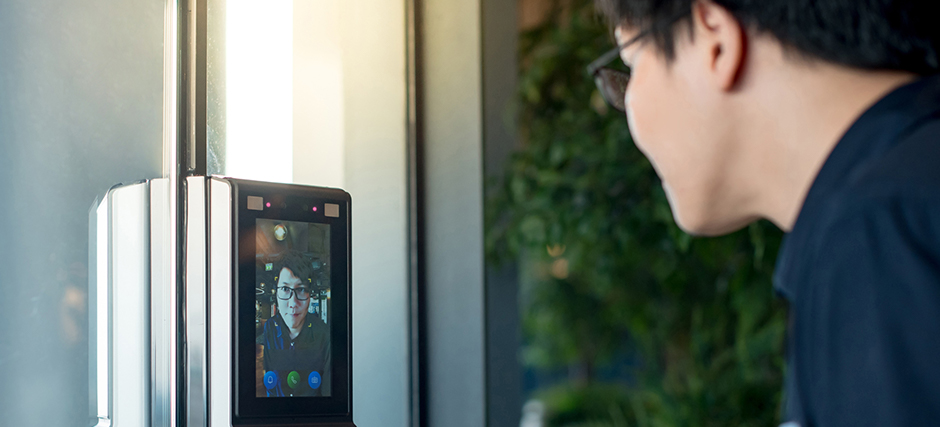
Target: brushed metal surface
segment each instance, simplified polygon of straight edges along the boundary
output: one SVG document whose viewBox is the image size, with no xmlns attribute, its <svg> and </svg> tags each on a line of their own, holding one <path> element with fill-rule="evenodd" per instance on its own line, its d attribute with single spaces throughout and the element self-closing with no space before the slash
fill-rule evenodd
<svg viewBox="0 0 940 427">
<path fill-rule="evenodd" d="M 185 418 L 187 427 L 207 427 L 207 367 L 207 301 L 206 178 L 201 176 L 186 178 L 187 203 L 186 212 L 186 229 L 185 308 L 185 330 L 186 360 L 185 387 L 186 410 Z"/>
<path fill-rule="evenodd" d="M 209 390 L 210 412 L 209 421 L 211 427 L 227 427 L 232 425 L 233 386 L 232 381 L 232 296 L 232 255 L 233 215 L 231 201 L 232 193 L 230 184 L 226 181 L 215 179 L 209 179 L 209 265 L 209 327 L 210 385 Z"/>
<path fill-rule="evenodd" d="M 110 206 L 110 194 L 106 194 L 99 203 L 89 226 L 94 228 L 90 233 L 91 251 L 93 259 L 90 263 L 89 292 L 89 389 L 91 412 L 97 420 L 97 426 L 110 426 L 110 386 L 109 377 L 110 355 L 108 349 L 110 337 L 109 320 L 109 305 L 110 299 L 108 266 L 109 242 L 108 238 Z"/>
<path fill-rule="evenodd" d="M 150 191 L 151 321 L 152 344 L 151 349 L 151 397 L 152 412 L 151 423 L 152 427 L 174 427 L 176 423 L 176 401 L 177 397 L 176 384 L 177 367 L 176 354 L 176 304 L 177 296 L 175 274 L 175 257 L 173 253 L 172 235 L 175 231 L 170 204 L 171 192 L 169 178 L 151 180 Z"/>
<path fill-rule="evenodd" d="M 148 182 L 113 188 L 98 207 L 95 234 L 95 277 L 90 289 L 93 293 L 90 300 L 95 321 L 93 327 L 93 357 L 91 361 L 92 392 L 98 426 L 144 426 L 150 423 L 151 376 L 150 317 L 150 245 L 149 209 L 150 195 Z"/>
<path fill-rule="evenodd" d="M 150 301 L 149 192 L 148 183 L 140 183 L 118 188 L 112 191 L 110 220 L 111 260 L 111 325 L 112 337 L 111 341 L 112 403 L 113 424 L 118 427 L 148 425 L 150 416 Z"/>
</svg>

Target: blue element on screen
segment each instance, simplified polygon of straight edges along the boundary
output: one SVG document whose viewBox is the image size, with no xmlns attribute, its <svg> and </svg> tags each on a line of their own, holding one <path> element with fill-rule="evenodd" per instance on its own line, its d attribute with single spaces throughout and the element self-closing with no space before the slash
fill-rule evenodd
<svg viewBox="0 0 940 427">
<path fill-rule="evenodd" d="M 320 374 L 316 371 L 312 371 L 309 375 L 308 378 L 308 382 L 309 386 L 313 389 L 317 389 L 320 387 L 321 383 L 321 378 Z"/>
<path fill-rule="evenodd" d="M 267 389 L 272 389 L 276 386 L 278 382 L 278 378 L 277 374 L 273 371 L 269 371 L 264 374 L 263 380 L 264 384 Z"/>
</svg>

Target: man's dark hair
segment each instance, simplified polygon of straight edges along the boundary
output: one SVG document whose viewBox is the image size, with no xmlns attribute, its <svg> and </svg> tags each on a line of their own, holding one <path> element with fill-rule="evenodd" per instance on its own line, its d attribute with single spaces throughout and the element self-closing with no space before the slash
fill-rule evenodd
<svg viewBox="0 0 940 427">
<path fill-rule="evenodd" d="M 873 70 L 899 70 L 924 75 L 934 74 L 940 71 L 937 48 L 940 44 L 939 1 L 933 0 L 710 0 L 726 9 L 748 30 L 772 35 L 783 44 L 809 57 L 855 68 Z M 649 29 L 651 38 L 659 50 L 669 59 L 673 59 L 677 25 L 666 27 L 659 23 L 669 22 L 671 18 L 690 11 L 695 0 L 594 0 L 597 7 L 614 26 L 622 24 L 641 31 Z"/>
<path fill-rule="evenodd" d="M 311 287 L 310 281 L 313 277 L 313 271 L 311 258 L 296 250 L 289 250 L 280 256 L 278 260 L 278 275 L 283 268 L 288 268 L 294 276 L 300 279 L 304 285 Z"/>
</svg>

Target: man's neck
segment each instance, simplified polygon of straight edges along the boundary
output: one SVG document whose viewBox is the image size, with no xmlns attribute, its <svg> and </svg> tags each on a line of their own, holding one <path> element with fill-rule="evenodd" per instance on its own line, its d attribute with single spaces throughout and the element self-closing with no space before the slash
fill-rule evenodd
<svg viewBox="0 0 940 427">
<path fill-rule="evenodd" d="M 753 177 L 763 177 L 757 185 L 756 210 L 786 231 L 791 230 L 803 205 L 806 196 L 819 171 L 833 149 L 848 129 L 862 113 L 895 88 L 916 79 L 914 74 L 891 71 L 862 71 L 819 62 L 808 63 L 804 60 L 783 56 L 777 64 L 769 63 L 757 65 L 766 73 L 761 83 L 753 83 L 755 105 L 740 111 L 752 112 L 745 123 L 749 123 L 743 137 L 757 148 L 756 159 L 745 173 Z"/>
<path fill-rule="evenodd" d="M 294 340 L 300 333 L 302 331 L 303 323 L 299 326 L 295 328 L 288 325 L 286 321 L 282 316 L 281 320 L 283 321 L 284 325 L 288 331 L 288 335 L 290 340 Z"/>
<path fill-rule="evenodd" d="M 298 336 L 301 331 L 301 328 L 290 328 L 289 326 L 289 336 L 291 340 L 294 340 Z"/>
</svg>

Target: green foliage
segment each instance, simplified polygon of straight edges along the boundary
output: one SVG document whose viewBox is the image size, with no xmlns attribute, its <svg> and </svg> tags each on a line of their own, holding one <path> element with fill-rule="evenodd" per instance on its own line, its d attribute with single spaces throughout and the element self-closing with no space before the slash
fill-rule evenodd
<svg viewBox="0 0 940 427">
<path fill-rule="evenodd" d="M 521 292 L 526 346 L 523 353 L 525 363 L 535 367 L 574 367 L 583 374 L 569 385 L 547 392 L 546 402 L 554 414 L 551 425 L 664 426 L 770 425 L 777 420 L 782 377 L 785 310 L 772 294 L 771 277 L 781 232 L 765 221 L 721 238 L 693 238 L 676 227 L 655 170 L 633 145 L 624 116 L 605 106 L 583 67 L 612 46 L 607 26 L 596 17 L 590 0 L 574 0 L 556 8 L 546 23 L 522 35 L 520 54 L 519 120 L 525 146 L 510 159 L 504 178 L 488 192 L 486 244 L 488 263 L 519 262 L 525 278 Z M 598 384 L 595 368 L 622 354 L 633 354 L 641 363 L 630 386 Z"/>
</svg>

